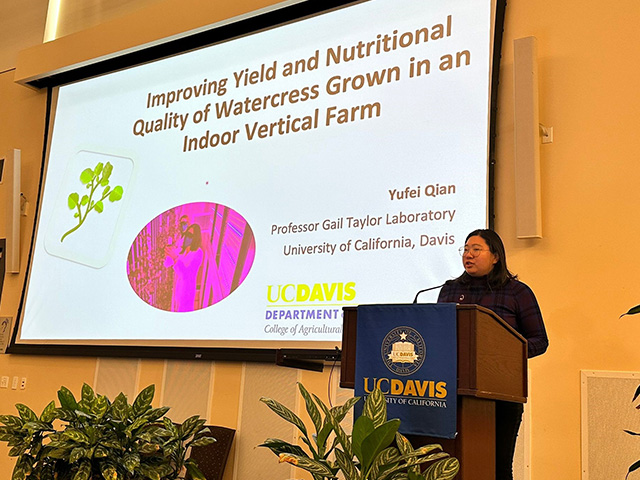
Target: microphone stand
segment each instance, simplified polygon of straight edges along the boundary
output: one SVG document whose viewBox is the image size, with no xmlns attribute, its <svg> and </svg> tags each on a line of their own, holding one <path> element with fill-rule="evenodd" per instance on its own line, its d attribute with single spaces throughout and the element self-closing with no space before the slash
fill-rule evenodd
<svg viewBox="0 0 640 480">
<path fill-rule="evenodd" d="M 421 294 L 425 292 L 437 289 L 442 287 L 446 284 L 442 284 L 440 285 L 424 289 L 421 290 L 417 292 L 414 299 L 412 303 L 415 304 L 417 303 L 418 297 Z"/>
</svg>

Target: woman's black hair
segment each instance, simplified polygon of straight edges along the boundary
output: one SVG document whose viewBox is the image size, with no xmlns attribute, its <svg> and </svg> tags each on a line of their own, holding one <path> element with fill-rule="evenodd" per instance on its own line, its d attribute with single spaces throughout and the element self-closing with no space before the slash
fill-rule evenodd
<svg viewBox="0 0 640 480">
<path fill-rule="evenodd" d="M 517 275 L 511 273 L 507 267 L 506 253 L 504 245 L 500 237 L 495 231 L 488 229 L 477 229 L 468 234 L 466 238 L 465 243 L 473 236 L 479 236 L 484 239 L 488 246 L 491 253 L 497 256 L 497 262 L 487 276 L 487 284 L 492 288 L 498 288 L 503 286 L 511 279 L 517 279 Z M 472 276 L 465 272 L 454 281 L 467 285 L 471 280 Z"/>
<path fill-rule="evenodd" d="M 187 249 L 187 248 L 191 251 L 195 251 L 201 247 L 202 243 L 202 237 L 201 228 L 199 224 L 195 223 L 190 225 L 184 233 L 183 237 L 191 239 L 188 244 L 183 244 L 182 253 L 184 253 Z"/>
</svg>

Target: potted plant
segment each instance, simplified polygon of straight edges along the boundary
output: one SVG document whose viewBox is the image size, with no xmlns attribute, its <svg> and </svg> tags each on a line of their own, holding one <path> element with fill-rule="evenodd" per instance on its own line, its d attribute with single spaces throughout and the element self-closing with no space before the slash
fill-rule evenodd
<svg viewBox="0 0 640 480">
<path fill-rule="evenodd" d="M 260 446 L 268 448 L 279 457 L 280 462 L 287 462 L 310 472 L 315 480 L 334 478 L 341 472 L 345 480 L 448 480 L 454 478 L 459 470 L 459 461 L 443 452 L 440 445 L 428 445 L 415 449 L 406 438 L 398 432 L 400 419 L 387 420 L 386 400 L 378 388 L 367 396 L 361 416 L 356 419 L 350 437 L 340 425 L 347 413 L 361 399 L 357 397 L 350 399 L 343 405 L 329 408 L 316 396 L 309 393 L 302 384 L 297 384 L 304 399 L 306 408 L 316 433 L 311 435 L 309 429 L 299 417 L 289 409 L 275 400 L 263 397 L 261 401 L 282 418 L 296 426 L 301 434 L 301 441 L 308 447 L 309 453 L 299 445 L 270 437 Z M 430 462 L 429 466 L 421 473 L 421 465 Z"/>
<path fill-rule="evenodd" d="M 76 400 L 72 392 L 63 386 L 57 393 L 60 406 L 51 401 L 39 416 L 26 405 L 16 404 L 18 415 L 0 415 L 0 439 L 11 447 L 9 455 L 17 457 L 11 480 L 103 480 L 171 480 L 182 478 L 187 471 L 193 479 L 205 480 L 195 463 L 186 457 L 190 447 L 208 445 L 216 440 L 205 435 L 210 432 L 204 425 L 205 421 L 196 415 L 177 426 L 167 417 L 168 407 L 153 408 L 151 404 L 155 393 L 155 386 L 151 385 L 140 392 L 133 403 L 129 404 L 125 395 L 121 393 L 111 402 L 105 395 L 97 395 L 89 385 L 83 384 L 80 401 Z"/>
<path fill-rule="evenodd" d="M 635 315 L 640 313 L 640 305 L 636 305 L 628 310 L 626 313 L 622 314 L 619 318 L 628 315 Z M 640 468 L 640 459 L 631 465 L 628 469 L 625 479 L 629 477 L 630 474 Z M 635 402 L 640 395 L 640 386 L 638 386 L 636 390 L 632 399 L 632 402 Z M 624 432 L 630 435 L 636 436 L 640 435 L 640 432 L 636 432 L 629 430 L 624 429 Z"/>
</svg>

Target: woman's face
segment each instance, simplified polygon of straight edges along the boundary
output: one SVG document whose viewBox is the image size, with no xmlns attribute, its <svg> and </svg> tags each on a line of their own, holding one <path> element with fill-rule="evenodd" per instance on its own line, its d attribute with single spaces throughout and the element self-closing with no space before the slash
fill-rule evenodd
<svg viewBox="0 0 640 480">
<path fill-rule="evenodd" d="M 479 277 L 484 276 L 490 273 L 494 266 L 498 261 L 498 256 L 491 252 L 485 240 L 481 236 L 477 235 L 469 238 L 465 245 L 465 252 L 462 257 L 463 265 L 467 274 L 474 277 Z"/>
</svg>

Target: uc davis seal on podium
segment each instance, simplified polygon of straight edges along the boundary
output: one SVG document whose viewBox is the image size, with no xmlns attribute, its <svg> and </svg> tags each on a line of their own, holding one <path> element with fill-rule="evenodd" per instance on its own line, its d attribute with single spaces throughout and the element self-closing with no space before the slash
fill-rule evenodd
<svg viewBox="0 0 640 480">
<path fill-rule="evenodd" d="M 426 354 L 426 345 L 422 336 L 418 331 L 411 327 L 405 326 L 399 326 L 388 332 L 384 338 L 381 345 L 381 351 L 382 359 L 386 367 L 394 374 L 403 376 L 410 375 L 418 371 L 423 364 Z"/>
</svg>

